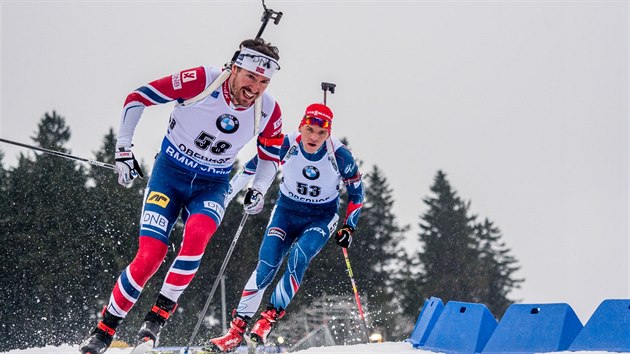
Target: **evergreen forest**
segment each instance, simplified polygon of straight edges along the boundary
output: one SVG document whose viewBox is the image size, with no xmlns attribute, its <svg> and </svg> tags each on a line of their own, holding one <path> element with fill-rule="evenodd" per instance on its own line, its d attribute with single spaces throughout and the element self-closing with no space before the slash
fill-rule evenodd
<svg viewBox="0 0 630 354">
<path fill-rule="evenodd" d="M 0 143 L 0 297 L 0 351 L 64 344 L 79 344 L 95 326 L 117 278 L 134 256 L 137 249 L 140 215 L 147 178 L 136 180 L 128 189 L 119 185 L 112 170 L 26 149 L 19 155 L 15 166 L 6 166 Z M 380 333 L 385 341 L 403 340 L 409 337 L 425 299 L 435 295 L 445 302 L 452 300 L 483 303 L 499 318 L 511 303 L 510 292 L 525 281 L 516 277 L 518 261 L 504 241 L 497 222 L 474 215 L 470 201 L 465 200 L 450 183 L 446 171 L 437 171 L 425 196 L 418 196 L 418 234 L 411 234 L 409 225 L 401 225 L 393 213 L 395 202 L 387 174 L 399 173 L 361 164 L 365 201 L 353 242 L 348 251 L 369 334 Z M 342 321 L 328 328 L 336 344 L 366 341 L 366 334 L 358 317 L 357 306 L 342 249 L 331 239 L 308 269 L 301 287 L 273 335 L 285 337 L 285 345 L 292 346 L 324 325 Z M 179 300 L 179 306 L 162 333 L 162 345 L 186 345 L 195 326 L 242 217 L 242 192 L 227 208 L 223 221 L 207 247 L 201 266 L 194 280 Z M 249 217 L 225 272 L 225 290 L 215 293 L 195 341 L 198 346 L 209 338 L 222 334 L 222 316 L 231 321 L 231 311 L 238 303 L 242 289 L 256 265 L 259 246 L 279 189 L 280 176 L 265 196 L 265 211 Z M 132 344 L 143 318 L 152 305 L 181 241 L 183 225 L 179 222 L 170 236 L 168 254 L 162 266 L 145 287 L 141 297 L 118 330 L 116 339 Z M 51 111 L 42 116 L 29 141 L 22 143 L 71 154 L 67 146 L 72 137 L 71 129 L 59 113 Z M 104 132 L 99 150 L 87 158 L 114 164 L 115 131 Z M 420 250 L 404 248 L 404 240 L 420 240 Z M 146 176 L 150 174 L 149 162 L 140 161 Z M 345 196 L 342 192 L 340 216 L 345 215 Z M 221 294 L 225 294 L 225 311 L 222 305 Z M 275 280 L 266 292 L 273 291 Z"/>
</svg>

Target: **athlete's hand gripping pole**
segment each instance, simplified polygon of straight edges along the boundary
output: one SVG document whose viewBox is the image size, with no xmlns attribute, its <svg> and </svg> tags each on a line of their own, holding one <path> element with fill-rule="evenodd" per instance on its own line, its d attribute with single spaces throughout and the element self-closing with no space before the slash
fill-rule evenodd
<svg viewBox="0 0 630 354">
<path fill-rule="evenodd" d="M 189 350 L 195 338 L 202 323 L 211 301 L 214 294 L 226 268 L 228 262 L 231 256 L 249 215 L 248 213 L 244 213 L 241 221 L 237 229 L 236 233 L 228 251 L 208 297 L 202 311 L 200 315 L 197 323 L 187 345 L 180 353 L 186 354 L 190 353 Z"/>
<path fill-rule="evenodd" d="M 338 231 L 335 236 L 336 242 L 337 244 L 345 249 L 349 248 L 352 241 L 352 236 L 354 232 L 354 228 L 350 225 L 344 224 Z"/>
<path fill-rule="evenodd" d="M 144 175 L 139 164 L 130 148 L 131 147 L 121 147 L 116 149 L 115 156 L 116 165 L 115 165 L 118 176 L 118 183 L 125 187 L 130 185 L 135 178 L 143 178 Z"/>
</svg>

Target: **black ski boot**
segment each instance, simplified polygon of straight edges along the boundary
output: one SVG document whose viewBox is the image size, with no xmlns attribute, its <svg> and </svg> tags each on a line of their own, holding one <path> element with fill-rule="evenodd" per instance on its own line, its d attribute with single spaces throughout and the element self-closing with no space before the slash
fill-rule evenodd
<svg viewBox="0 0 630 354">
<path fill-rule="evenodd" d="M 159 339 L 160 332 L 167 320 L 177 307 L 177 304 L 171 300 L 160 294 L 150 312 L 145 316 L 144 321 L 138 333 L 139 342 L 145 342 L 152 340 L 156 347 Z"/>
<path fill-rule="evenodd" d="M 123 318 L 112 315 L 104 309 L 102 313 L 103 319 L 99 322 L 90 335 L 81 345 L 79 350 L 83 354 L 102 354 L 108 349 L 112 342 L 114 336 L 116 327 L 119 325 Z"/>
</svg>

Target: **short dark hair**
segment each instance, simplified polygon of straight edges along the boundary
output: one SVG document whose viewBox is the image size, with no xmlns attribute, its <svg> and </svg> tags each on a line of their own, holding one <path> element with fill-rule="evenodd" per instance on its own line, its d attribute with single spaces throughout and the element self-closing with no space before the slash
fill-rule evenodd
<svg viewBox="0 0 630 354">
<path fill-rule="evenodd" d="M 242 49 L 243 47 L 251 49 L 266 55 L 279 61 L 279 51 L 277 47 L 272 45 L 268 42 L 266 42 L 261 38 L 257 38 L 255 39 L 247 39 L 241 42 L 239 49 Z"/>
</svg>

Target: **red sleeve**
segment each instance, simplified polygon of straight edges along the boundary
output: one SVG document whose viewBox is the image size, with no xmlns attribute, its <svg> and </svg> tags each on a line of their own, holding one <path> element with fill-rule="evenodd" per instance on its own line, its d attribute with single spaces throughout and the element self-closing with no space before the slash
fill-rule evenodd
<svg viewBox="0 0 630 354">
<path fill-rule="evenodd" d="M 182 101 L 193 97 L 202 92 L 206 86 L 206 72 L 203 66 L 198 67 L 182 71 L 166 77 L 153 81 L 148 84 L 137 89 L 128 95 L 125 101 L 125 106 L 131 102 L 138 102 L 146 106 L 167 103 L 175 100 Z"/>
<path fill-rule="evenodd" d="M 282 131 L 282 124 L 281 111 L 279 106 L 276 101 L 274 109 L 269 120 L 264 128 L 260 133 L 260 137 L 265 138 L 274 138 L 280 136 Z M 280 140 L 279 146 L 282 142 Z"/>
<path fill-rule="evenodd" d="M 279 157 L 280 147 L 283 143 L 282 126 L 281 111 L 277 101 L 271 116 L 266 125 L 259 135 L 257 143 L 258 149 L 258 155 L 260 159 L 273 161 L 275 162 L 279 162 Z"/>
</svg>

